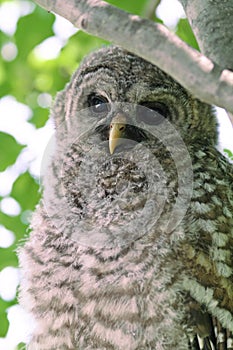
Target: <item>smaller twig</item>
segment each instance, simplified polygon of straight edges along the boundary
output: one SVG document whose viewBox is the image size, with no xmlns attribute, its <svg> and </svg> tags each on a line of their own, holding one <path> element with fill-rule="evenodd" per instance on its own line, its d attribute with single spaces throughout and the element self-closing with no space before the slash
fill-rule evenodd
<svg viewBox="0 0 233 350">
<path fill-rule="evenodd" d="M 144 10 L 142 14 L 142 17 L 152 20 L 155 20 L 156 16 L 156 10 L 159 5 L 161 1 L 162 0 L 151 0 L 147 2 Z"/>
<path fill-rule="evenodd" d="M 233 114 L 229 112 L 227 112 L 229 119 L 231 121 L 232 127 L 233 125 Z"/>
</svg>

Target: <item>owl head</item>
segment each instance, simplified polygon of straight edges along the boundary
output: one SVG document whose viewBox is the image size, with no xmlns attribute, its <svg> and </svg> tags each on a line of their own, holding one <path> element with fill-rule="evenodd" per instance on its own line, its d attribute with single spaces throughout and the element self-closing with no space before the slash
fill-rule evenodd
<svg viewBox="0 0 233 350">
<path fill-rule="evenodd" d="M 153 232 L 173 231 L 185 215 L 192 193 L 192 157 L 199 149 L 216 143 L 216 120 L 211 107 L 196 99 L 174 80 L 154 65 L 116 46 L 110 46 L 99 50 L 89 55 L 82 63 L 65 90 L 58 94 L 52 114 L 56 127 L 56 151 L 54 155 L 52 168 L 56 168 L 56 178 L 50 175 L 45 191 L 45 201 L 49 213 L 58 227 L 83 244 L 105 246 L 124 245 L 146 236 L 154 240 Z M 49 195 L 54 187 L 56 188 L 52 196 Z M 54 206 L 54 199 L 58 198 L 57 205 Z M 62 219 L 56 214 L 62 211 Z M 53 198 L 53 202 L 49 203 L 49 198 Z M 67 220 L 73 224 L 66 225 Z"/>
<path fill-rule="evenodd" d="M 205 145 L 216 144 L 217 135 L 216 130 L 216 120 L 212 108 L 194 97 L 177 82 L 157 67 L 139 57 L 132 54 L 117 46 L 111 46 L 100 49 L 86 57 L 80 65 L 78 69 L 74 74 L 71 81 L 64 92 L 58 94 L 57 98 L 56 105 L 60 105 L 61 112 L 58 116 L 56 111 L 54 115 L 55 122 L 58 127 L 65 120 L 67 124 L 74 114 L 77 119 L 77 111 L 91 107 L 94 114 L 99 118 L 107 115 L 111 118 L 115 118 L 116 112 L 121 111 L 121 108 L 114 109 L 114 104 L 121 103 L 123 107 L 125 102 L 127 104 L 137 105 L 137 110 L 131 111 L 133 115 L 126 115 L 123 123 L 130 125 L 137 121 L 138 126 L 159 125 L 165 118 L 174 126 L 188 145 L 197 140 Z M 135 138 L 136 142 L 141 141 L 140 133 L 134 130 L 135 135 L 131 134 L 133 131 L 126 127 L 123 134 L 131 139 Z M 149 112 L 154 110 L 154 114 Z"/>
</svg>

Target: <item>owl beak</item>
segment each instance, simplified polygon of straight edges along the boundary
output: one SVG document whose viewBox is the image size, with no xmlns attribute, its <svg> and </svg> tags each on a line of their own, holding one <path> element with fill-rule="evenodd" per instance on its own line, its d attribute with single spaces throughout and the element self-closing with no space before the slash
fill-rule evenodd
<svg viewBox="0 0 233 350">
<path fill-rule="evenodd" d="M 112 120 L 110 125 L 109 140 L 109 148 L 110 154 L 113 154 L 117 146 L 118 146 L 123 143 L 124 135 L 125 137 L 126 122 L 126 118 L 124 114 L 122 113 L 118 113 Z"/>
</svg>

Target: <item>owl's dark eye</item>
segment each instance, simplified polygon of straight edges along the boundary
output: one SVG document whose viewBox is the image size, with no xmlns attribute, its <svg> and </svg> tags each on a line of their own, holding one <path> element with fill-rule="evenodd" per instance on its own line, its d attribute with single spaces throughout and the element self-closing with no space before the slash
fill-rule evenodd
<svg viewBox="0 0 233 350">
<path fill-rule="evenodd" d="M 103 96 L 95 95 L 93 94 L 88 97 L 88 105 L 95 114 L 103 114 L 109 112 L 110 108 L 110 104 L 108 102 L 107 98 Z"/>
<path fill-rule="evenodd" d="M 167 118 L 169 112 L 168 107 L 164 104 L 160 102 L 155 102 L 151 101 L 153 102 L 145 102 L 138 106 L 137 111 L 137 120 L 145 123 L 149 125 L 158 125 L 163 122 L 164 119 Z"/>
</svg>

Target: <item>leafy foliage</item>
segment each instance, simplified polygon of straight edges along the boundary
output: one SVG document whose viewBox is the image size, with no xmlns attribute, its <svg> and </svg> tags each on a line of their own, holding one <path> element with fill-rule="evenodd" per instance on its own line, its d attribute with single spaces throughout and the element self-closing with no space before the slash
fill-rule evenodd
<svg viewBox="0 0 233 350">
<path fill-rule="evenodd" d="M 181 39 L 191 46 L 197 50 L 199 50 L 199 47 L 197 42 L 190 25 L 187 19 L 185 19 L 181 18 L 178 23 L 176 33 Z"/>
<path fill-rule="evenodd" d="M 229 159 L 229 160 L 233 162 L 233 154 L 230 150 L 226 149 L 224 149 L 224 151 L 226 155 Z"/>
<path fill-rule="evenodd" d="M 0 98 L 7 95 L 14 96 L 17 101 L 25 104 L 30 107 L 32 114 L 28 122 L 36 129 L 43 128 L 48 119 L 49 110 L 39 103 L 39 97 L 42 93 L 46 93 L 54 97 L 57 91 L 63 88 L 84 56 L 91 51 L 108 43 L 103 40 L 78 31 L 67 40 L 59 38 L 63 48 L 55 58 L 41 58 L 36 51 L 37 46 L 47 39 L 56 37 L 54 31 L 55 16 L 47 12 L 27 1 L 22 1 L 20 6 L 24 7 L 26 3 L 31 5 L 32 10 L 28 13 L 19 17 L 14 35 L 0 30 L 0 48 L 1 52 L 10 43 L 15 48 L 16 52 L 15 56 L 1 56 L 0 63 Z M 40 198 L 38 179 L 30 172 L 30 161 L 26 170 L 20 171 L 9 192 L 0 196 L 0 225 L 13 233 L 15 238 L 14 242 L 10 246 L 0 248 L 0 273 L 5 268 L 10 266 L 17 267 L 18 263 L 16 252 L 17 248 L 29 233 L 28 224 L 28 217 L 34 209 Z M 0 131 L 0 176 L 12 166 L 27 146 L 21 144 L 11 135 Z M 118 7 L 134 14 L 142 15 L 149 0 L 136 0 L 132 1 L 118 0 L 109 0 L 108 2 Z M 0 298 L 0 337 L 5 337 L 7 333 L 9 324 L 7 317 L 7 310 L 18 302 L 16 297 L 12 300 L 5 300 Z M 198 49 L 197 43 L 190 27 L 186 19 L 181 19 L 177 26 L 177 34 L 190 45 Z M 13 198 L 20 206 L 20 214 L 12 215 L 1 209 L 1 202 L 5 196 Z M 2 6 L 8 4 L 16 4 L 16 0 L 0 0 L 0 12 Z M 7 115 L 0 115 L 0 120 L 9 118 Z M 233 155 L 226 151 L 231 159 Z M 160 19 L 155 19 L 160 23 Z"/>
<path fill-rule="evenodd" d="M 0 133 L 0 147 L 1 151 L 0 156 L 0 171 L 4 171 L 7 167 L 15 163 L 16 160 L 19 154 L 23 147 L 24 146 L 19 145 L 12 135 L 11 137 L 11 135 L 1 132 Z"/>
</svg>

